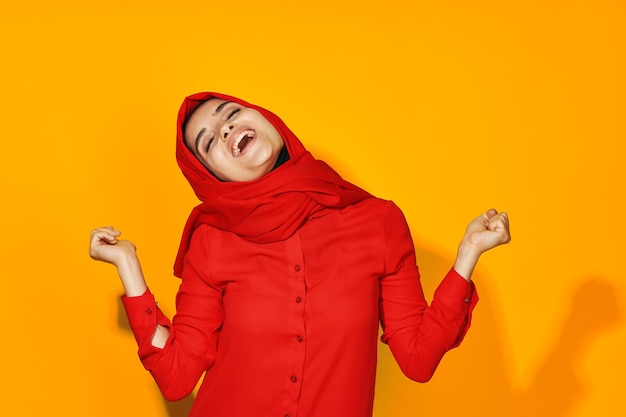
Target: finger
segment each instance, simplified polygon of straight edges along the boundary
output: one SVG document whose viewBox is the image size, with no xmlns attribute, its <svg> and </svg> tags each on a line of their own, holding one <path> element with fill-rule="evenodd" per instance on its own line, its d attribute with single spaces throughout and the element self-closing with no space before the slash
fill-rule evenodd
<svg viewBox="0 0 626 417">
<path fill-rule="evenodd" d="M 97 243 L 113 245 L 118 243 L 117 237 L 106 234 L 98 234 L 94 239 L 93 244 L 99 244 Z"/>
<path fill-rule="evenodd" d="M 496 209 L 492 208 L 485 212 L 484 216 L 486 219 L 490 219 L 497 215 L 498 213 L 498 211 Z"/>
<path fill-rule="evenodd" d="M 503 217 L 500 212 L 499 214 L 493 216 L 489 218 L 490 223 L 494 223 L 499 222 L 503 220 Z"/>
<path fill-rule="evenodd" d="M 508 222 L 508 218 L 506 213 L 501 213 L 497 216 L 495 216 L 490 220 L 490 224 L 488 225 L 488 229 L 500 235 L 501 241 L 503 243 L 508 243 L 510 240 L 510 235 Z"/>
<path fill-rule="evenodd" d="M 121 235 L 121 231 L 117 230 L 116 230 L 111 226 L 107 226 L 103 227 L 97 228 L 92 231 L 92 237 L 96 234 L 106 234 L 117 237 Z"/>
<path fill-rule="evenodd" d="M 489 227 L 490 219 L 492 219 L 496 214 L 497 216 L 497 210 L 496 210 L 492 208 L 488 210 L 478 217 L 477 219 L 481 219 L 480 220 L 485 227 Z"/>
<path fill-rule="evenodd" d="M 498 221 L 501 221 L 504 225 L 504 226 L 508 228 L 509 221 L 508 216 L 509 215 L 505 212 L 501 212 L 496 216 Z"/>
<path fill-rule="evenodd" d="M 500 215 L 497 215 L 490 217 L 487 223 L 487 228 L 492 231 L 502 227 L 504 226 L 504 221 L 502 216 Z"/>
<path fill-rule="evenodd" d="M 92 232 L 92 244 L 99 242 L 104 242 L 109 244 L 113 244 L 117 242 L 117 238 L 121 233 L 118 231 L 113 231 L 102 228 L 101 229 L 97 229 Z"/>
</svg>

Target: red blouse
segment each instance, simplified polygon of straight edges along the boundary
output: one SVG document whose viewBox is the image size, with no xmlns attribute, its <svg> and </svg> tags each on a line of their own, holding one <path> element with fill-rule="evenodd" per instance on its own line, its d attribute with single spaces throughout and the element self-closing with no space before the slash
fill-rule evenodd
<svg viewBox="0 0 626 417">
<path fill-rule="evenodd" d="M 324 209 L 315 213 L 287 240 L 269 243 L 255 243 L 205 224 L 196 228 L 184 261 L 181 285 L 176 299 L 177 312 L 171 323 L 159 310 L 150 291 L 139 297 L 122 297 L 130 323 L 138 343 L 140 360 L 152 374 L 165 397 L 172 401 L 189 395 L 204 372 L 205 376 L 189 416 L 234 417 L 370 417 L 373 407 L 378 329 L 379 321 L 383 329 L 382 341 L 388 344 L 402 371 L 411 379 L 425 382 L 431 377 L 444 353 L 460 343 L 470 324 L 471 312 L 478 299 L 473 283 L 468 283 L 452 269 L 442 281 L 429 307 L 423 295 L 411 237 L 403 213 L 391 202 L 372 198 L 341 209 Z M 150 345 L 157 322 L 170 328 L 170 336 L 163 350 Z"/>
</svg>

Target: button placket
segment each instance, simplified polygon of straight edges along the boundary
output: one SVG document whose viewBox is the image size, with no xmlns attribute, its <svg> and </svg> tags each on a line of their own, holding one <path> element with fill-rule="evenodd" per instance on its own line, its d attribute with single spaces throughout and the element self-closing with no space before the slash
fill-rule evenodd
<svg viewBox="0 0 626 417">
<path fill-rule="evenodd" d="M 285 252 L 285 269 L 288 279 L 287 283 L 289 290 L 288 296 L 289 310 L 288 324 L 289 342 L 288 348 L 289 354 L 287 373 L 283 376 L 288 387 L 289 397 L 289 405 L 283 412 L 287 415 L 292 415 L 298 404 L 298 400 L 302 386 L 301 379 L 304 371 L 305 351 L 305 324 L 304 319 L 305 315 L 306 293 L 305 270 L 305 263 L 300 233 L 296 233 L 290 240 Z"/>
</svg>

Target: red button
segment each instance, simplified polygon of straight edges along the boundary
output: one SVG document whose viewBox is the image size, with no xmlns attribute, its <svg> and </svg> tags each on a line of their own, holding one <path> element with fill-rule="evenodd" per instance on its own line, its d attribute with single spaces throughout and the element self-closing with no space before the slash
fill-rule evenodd
<svg viewBox="0 0 626 417">
<path fill-rule="evenodd" d="M 302 298 L 301 297 L 297 297 L 296 299 L 296 303 L 300 303 L 302 300 Z"/>
<path fill-rule="evenodd" d="M 301 268 L 300 265 L 295 265 L 294 268 L 295 271 L 298 272 L 302 269 Z"/>
<path fill-rule="evenodd" d="M 297 340 L 300 344 L 303 340 L 303 337 L 299 335 L 297 336 Z"/>
<path fill-rule="evenodd" d="M 149 315 L 151 315 L 153 312 L 152 308 L 147 308 L 146 310 L 146 314 Z"/>
<path fill-rule="evenodd" d="M 293 383 L 297 382 L 297 377 L 295 376 L 291 376 L 290 379 Z"/>
</svg>

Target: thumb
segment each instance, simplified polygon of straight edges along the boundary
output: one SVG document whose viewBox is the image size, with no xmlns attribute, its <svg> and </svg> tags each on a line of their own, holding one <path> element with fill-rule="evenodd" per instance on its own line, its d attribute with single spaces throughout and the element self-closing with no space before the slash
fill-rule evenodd
<svg viewBox="0 0 626 417">
<path fill-rule="evenodd" d="M 487 217 L 489 219 L 497 215 L 498 213 L 497 209 L 491 208 L 485 214 Z"/>
</svg>

